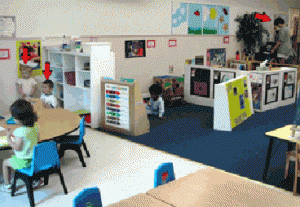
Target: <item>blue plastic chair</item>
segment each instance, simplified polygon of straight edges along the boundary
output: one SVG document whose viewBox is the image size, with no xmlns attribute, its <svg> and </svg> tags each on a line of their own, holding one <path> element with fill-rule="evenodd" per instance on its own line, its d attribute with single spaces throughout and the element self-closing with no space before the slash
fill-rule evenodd
<svg viewBox="0 0 300 207">
<path fill-rule="evenodd" d="M 173 163 L 163 163 L 155 170 L 154 177 L 154 188 L 156 188 L 156 187 L 167 183 L 175 180 L 174 170 L 173 165 Z M 164 173 L 167 173 L 168 175 L 165 181 L 164 179 L 163 181 L 163 177 L 162 179 Z"/>
<path fill-rule="evenodd" d="M 12 117 L 6 121 L 6 124 L 16 124 L 15 119 L 14 121 L 14 117 Z"/>
<path fill-rule="evenodd" d="M 85 121 L 84 117 L 83 117 L 80 122 L 79 131 L 79 135 L 68 135 L 59 137 L 56 142 L 61 144 L 60 146 L 59 153 L 59 157 L 61 158 L 63 157 L 66 150 L 74 150 L 76 151 L 83 166 L 84 167 L 86 167 L 82 153 L 81 149 L 81 145 L 82 145 L 87 155 L 87 157 L 90 157 L 90 155 L 83 138 L 85 134 Z"/>
<path fill-rule="evenodd" d="M 16 188 L 16 182 L 19 178 L 24 181 L 27 189 L 27 194 L 30 202 L 30 206 L 33 207 L 35 206 L 34 200 L 33 189 L 32 185 L 34 180 L 38 180 L 42 177 L 44 177 L 44 185 L 48 185 L 49 177 L 50 174 L 58 174 L 60 177 L 61 183 L 63 187 L 65 195 L 68 193 L 64 181 L 63 175 L 61 172 L 59 158 L 56 145 L 56 143 L 52 141 L 51 142 L 47 142 L 39 144 L 34 147 L 33 153 L 33 157 L 31 165 L 29 168 L 25 168 L 15 171 L 13 184 L 12 189 L 11 196 L 14 196 Z"/>
<path fill-rule="evenodd" d="M 99 189 L 96 187 L 92 188 L 89 188 L 85 189 L 78 194 L 73 201 L 73 207 L 102 207 L 101 195 Z"/>
</svg>

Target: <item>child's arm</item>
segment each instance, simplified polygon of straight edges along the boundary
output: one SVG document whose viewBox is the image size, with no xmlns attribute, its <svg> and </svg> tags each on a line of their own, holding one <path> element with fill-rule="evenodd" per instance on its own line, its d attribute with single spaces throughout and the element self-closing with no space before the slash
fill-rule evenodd
<svg viewBox="0 0 300 207">
<path fill-rule="evenodd" d="M 22 85 L 20 83 L 19 85 L 19 91 L 22 95 L 22 97 L 23 97 L 27 96 L 25 95 L 22 89 Z"/>
<path fill-rule="evenodd" d="M 6 131 L 7 139 L 9 144 L 13 149 L 13 150 L 17 151 L 21 151 L 23 147 L 23 138 L 21 137 L 15 137 L 12 135 L 12 131 L 11 129 L 7 129 Z"/>
<path fill-rule="evenodd" d="M 34 94 L 36 90 L 36 86 L 33 86 L 30 96 L 33 97 L 33 93 Z"/>
</svg>

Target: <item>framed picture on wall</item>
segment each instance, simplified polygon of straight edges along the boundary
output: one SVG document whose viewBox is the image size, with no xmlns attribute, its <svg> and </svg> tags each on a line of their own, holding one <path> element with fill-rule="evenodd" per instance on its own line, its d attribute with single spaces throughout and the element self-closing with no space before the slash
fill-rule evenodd
<svg viewBox="0 0 300 207">
<path fill-rule="evenodd" d="M 146 53 L 145 40 L 136 40 L 134 41 L 125 41 L 125 58 L 143 57 L 146 57 Z"/>
</svg>

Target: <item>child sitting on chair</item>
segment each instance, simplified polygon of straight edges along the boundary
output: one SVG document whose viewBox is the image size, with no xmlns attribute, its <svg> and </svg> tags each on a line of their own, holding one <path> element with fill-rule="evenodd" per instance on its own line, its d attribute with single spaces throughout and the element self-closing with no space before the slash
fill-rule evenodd
<svg viewBox="0 0 300 207">
<path fill-rule="evenodd" d="M 28 67 L 21 71 L 22 75 L 22 78 L 17 80 L 19 91 L 21 94 L 22 98 L 29 99 L 27 98 L 32 98 L 35 92 L 36 88 L 36 84 L 37 84 L 36 80 L 32 77 L 31 76 L 32 72 L 31 68 Z"/>
<path fill-rule="evenodd" d="M 42 88 L 44 93 L 40 96 L 42 97 L 40 98 L 43 104 L 44 108 L 56 108 L 57 106 L 57 100 L 53 94 L 53 87 L 54 85 L 52 81 L 50 80 L 44 80 Z"/>
<path fill-rule="evenodd" d="M 157 116 L 157 114 L 160 119 L 165 119 L 164 112 L 164 101 L 162 97 L 161 98 L 162 91 L 162 87 L 156 84 L 154 84 L 150 86 L 149 91 L 151 96 L 150 100 L 147 104 L 146 110 L 148 115 L 153 115 Z"/>
<path fill-rule="evenodd" d="M 10 158 L 3 161 L 3 175 L 5 184 L 1 189 L 9 193 L 12 186 L 11 180 L 10 178 L 12 174 L 10 171 L 12 169 L 17 170 L 30 167 L 33 155 L 33 149 L 37 144 L 39 140 L 38 134 L 37 115 L 34 113 L 32 105 L 27 101 L 23 99 L 19 99 L 12 104 L 10 108 L 11 115 L 13 116 L 16 123 L 22 125 L 22 126 L 14 130 L 10 129 L 6 129 L 6 134 L 8 142 L 14 151 L 15 155 Z M 33 182 L 33 186 L 36 187 L 42 184 L 43 182 L 42 180 Z"/>
</svg>

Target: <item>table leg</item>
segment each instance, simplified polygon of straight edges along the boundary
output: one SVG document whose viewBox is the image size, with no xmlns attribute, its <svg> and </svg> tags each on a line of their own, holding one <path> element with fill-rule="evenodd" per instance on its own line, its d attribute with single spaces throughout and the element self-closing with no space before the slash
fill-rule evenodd
<svg viewBox="0 0 300 207">
<path fill-rule="evenodd" d="M 299 166 L 299 145 L 300 144 L 296 143 L 296 154 L 295 169 L 295 177 L 294 184 L 293 193 L 294 195 L 298 195 L 297 192 L 297 186 Z"/>
<path fill-rule="evenodd" d="M 270 140 L 268 150 L 267 156 L 266 163 L 263 176 L 263 182 L 266 183 L 267 174 L 270 162 L 272 149 L 273 147 L 274 137 L 271 137 Z"/>
</svg>

